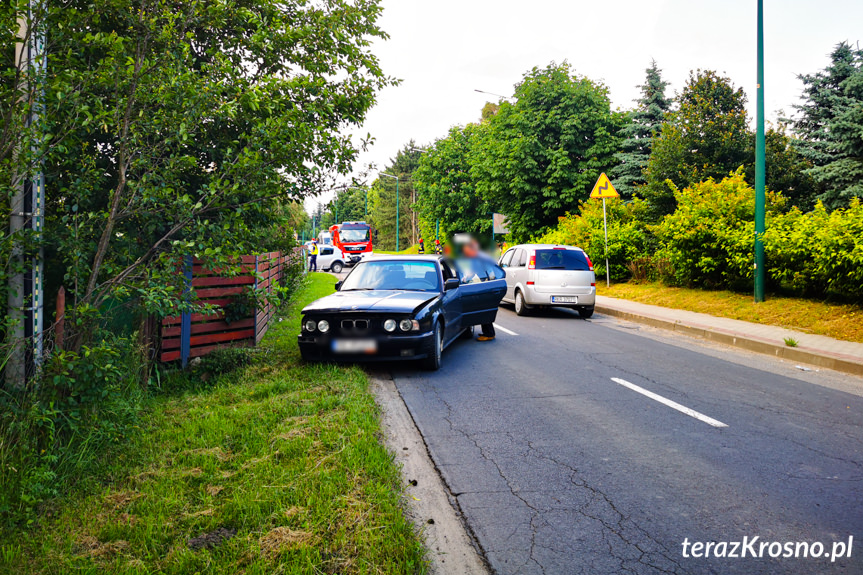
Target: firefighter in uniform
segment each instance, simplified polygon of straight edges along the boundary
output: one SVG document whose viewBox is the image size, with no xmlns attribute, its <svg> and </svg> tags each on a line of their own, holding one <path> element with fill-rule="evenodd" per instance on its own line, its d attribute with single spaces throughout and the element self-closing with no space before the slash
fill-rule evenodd
<svg viewBox="0 0 863 575">
<path fill-rule="evenodd" d="M 419 242 L 418 253 L 420 254 L 424 254 L 425 252 L 424 242 L 423 238 L 419 238 Z"/>
</svg>

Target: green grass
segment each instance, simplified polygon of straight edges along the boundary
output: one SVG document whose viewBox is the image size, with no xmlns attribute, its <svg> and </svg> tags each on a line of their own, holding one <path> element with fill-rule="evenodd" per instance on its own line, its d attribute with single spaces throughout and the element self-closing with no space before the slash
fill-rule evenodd
<svg viewBox="0 0 863 575">
<path fill-rule="evenodd" d="M 771 295 L 763 303 L 754 304 L 753 295 L 733 292 L 670 287 L 657 283 L 632 283 L 613 284 L 608 289 L 603 282 L 597 282 L 598 294 L 672 308 L 698 312 L 756 323 L 779 326 L 848 341 L 863 342 L 863 309 L 860 305 L 832 303 L 808 299 Z"/>
<path fill-rule="evenodd" d="M 301 364 L 295 340 L 299 329 L 299 310 L 304 304 L 333 291 L 332 275 L 310 273 L 303 290 L 283 319 L 275 321 L 250 365 L 222 374 L 210 374 L 202 368 L 167 378 L 175 391 L 155 397 L 139 436 L 117 456 L 97 488 L 79 489 L 44 511 L 38 523 L 22 532 L 5 533 L 0 541 L 0 572 L 44 574 L 89 573 L 135 574 L 152 573 L 264 574 L 277 573 L 424 573 L 423 547 L 400 507 L 402 488 L 394 460 L 381 444 L 378 414 L 365 374 L 359 368 Z M 211 549 L 191 550 L 187 541 L 220 528 L 236 529 L 236 536 Z"/>
</svg>

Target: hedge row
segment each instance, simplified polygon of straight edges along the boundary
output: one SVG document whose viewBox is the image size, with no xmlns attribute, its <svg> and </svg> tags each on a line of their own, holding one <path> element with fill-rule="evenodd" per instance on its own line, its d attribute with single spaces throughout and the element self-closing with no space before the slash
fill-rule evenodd
<svg viewBox="0 0 863 575">
<path fill-rule="evenodd" d="M 718 183 L 711 179 L 675 192 L 677 210 L 655 225 L 646 224 L 644 204 L 638 200 L 625 204 L 617 200 L 607 201 L 609 266 L 612 279 L 623 280 L 630 278 L 660 280 L 669 284 L 714 288 L 751 289 L 754 275 L 754 221 L 755 193 L 738 170 Z M 781 194 L 767 192 L 767 231 L 763 237 L 769 278 L 773 288 L 781 287 L 809 296 L 819 296 L 831 293 L 860 300 L 863 296 L 863 203 L 856 198 L 845 208 L 829 212 L 819 203 L 812 212 L 803 213 L 796 208 L 785 210 L 785 200 Z M 601 201 L 590 201 L 580 204 L 580 214 L 562 217 L 557 228 L 542 237 L 541 241 L 577 245 L 585 249 L 594 262 L 598 275 L 605 275 L 605 250 Z"/>
</svg>

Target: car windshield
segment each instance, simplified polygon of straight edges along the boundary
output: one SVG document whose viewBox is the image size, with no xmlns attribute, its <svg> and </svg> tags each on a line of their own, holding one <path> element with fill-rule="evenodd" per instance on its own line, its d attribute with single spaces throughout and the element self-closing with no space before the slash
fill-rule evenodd
<svg viewBox="0 0 863 575">
<path fill-rule="evenodd" d="M 423 291 L 440 291 L 440 285 L 437 268 L 434 262 L 376 261 L 360 262 L 342 283 L 341 291 L 364 290 L 400 290 Z"/>
<path fill-rule="evenodd" d="M 539 270 L 548 270 L 552 269 L 576 271 L 589 271 L 590 267 L 586 258 L 582 252 L 578 250 L 568 249 L 543 249 L 541 250 L 536 250 L 535 267 Z"/>
<path fill-rule="evenodd" d="M 343 228 L 339 231 L 339 235 L 342 242 L 361 242 L 368 241 L 369 237 L 369 228 L 347 229 Z"/>
</svg>

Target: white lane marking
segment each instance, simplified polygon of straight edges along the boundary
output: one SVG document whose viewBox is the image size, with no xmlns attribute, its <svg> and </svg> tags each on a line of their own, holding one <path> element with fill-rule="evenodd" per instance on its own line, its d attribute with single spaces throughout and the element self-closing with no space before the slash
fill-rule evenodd
<svg viewBox="0 0 863 575">
<path fill-rule="evenodd" d="M 611 380 L 632 390 L 642 394 L 663 404 L 717 428 L 728 427 L 728 425 L 721 422 L 659 395 L 638 386 L 620 378 L 611 378 Z"/>
<path fill-rule="evenodd" d="M 506 333 L 510 335 L 516 336 L 520 335 L 515 332 L 501 326 L 493 322 L 493 326 L 497 329 Z"/>
</svg>

